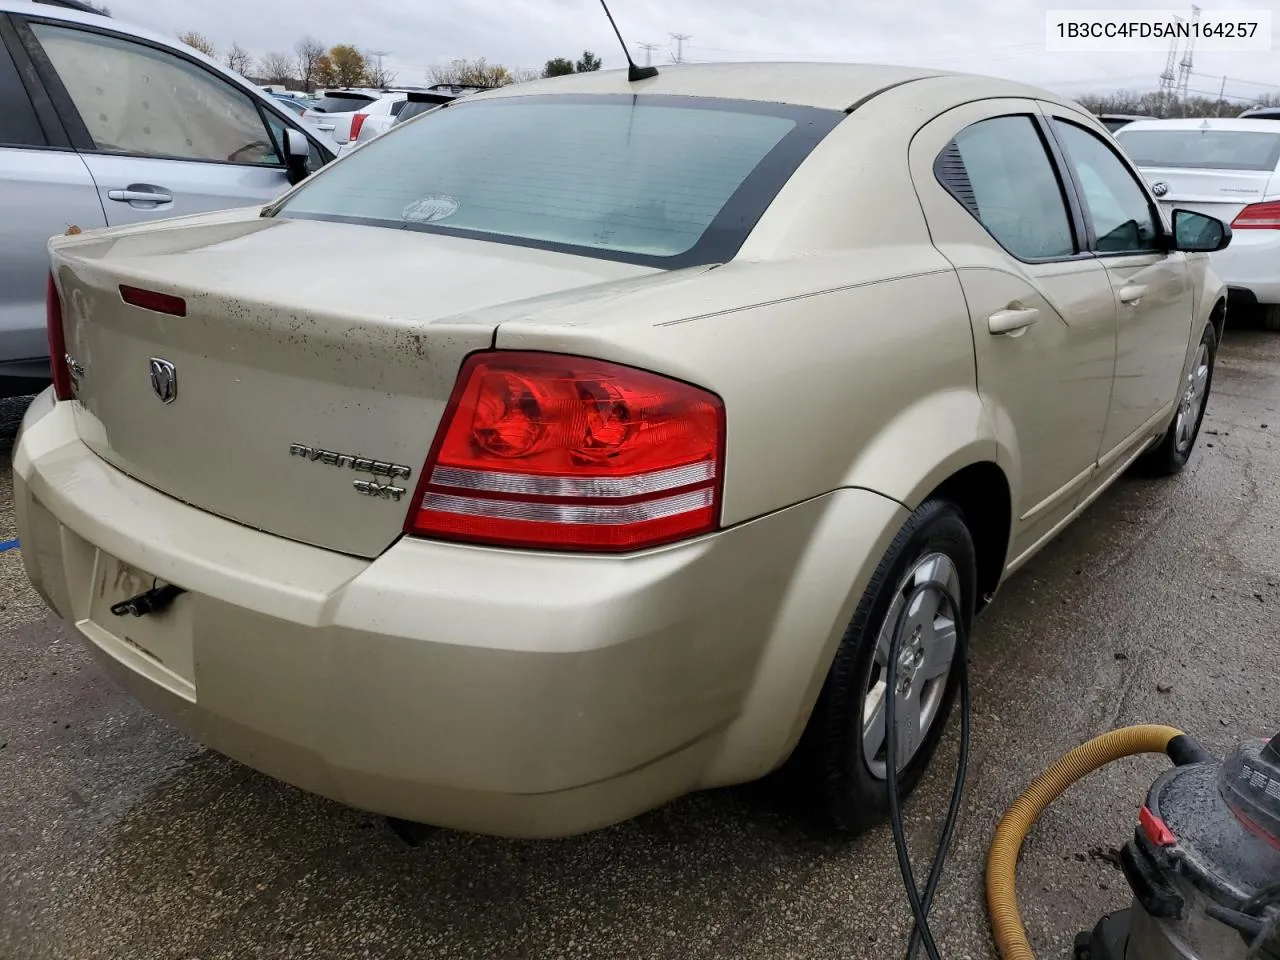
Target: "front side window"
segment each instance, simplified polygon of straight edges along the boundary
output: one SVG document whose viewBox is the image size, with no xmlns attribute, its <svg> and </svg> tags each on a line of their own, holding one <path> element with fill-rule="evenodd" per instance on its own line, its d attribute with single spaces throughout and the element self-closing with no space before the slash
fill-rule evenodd
<svg viewBox="0 0 1280 960">
<path fill-rule="evenodd" d="M 31 28 L 66 89 L 99 152 L 134 154 L 166 158 L 278 166 L 282 162 L 252 98 L 221 78 L 176 55 L 138 43 L 75 28 L 33 22 Z"/>
<path fill-rule="evenodd" d="M 983 119 L 965 128 L 945 147 L 934 168 L 940 181 L 1009 253 L 1024 260 L 1057 259 L 1072 256 L 1076 251 L 1071 223 L 1061 186 L 1034 120 L 1024 114 Z"/>
<path fill-rule="evenodd" d="M 1153 208 L 1144 190 L 1111 148 L 1098 136 L 1072 123 L 1053 119 L 1054 128 L 1084 193 L 1084 201 L 1093 223 L 1095 237 L 1095 250 L 1100 253 L 1128 253 L 1151 252 L 1159 249 L 1160 228 Z"/>
<path fill-rule="evenodd" d="M 566 250 L 592 256 L 673 266 L 729 260 L 774 196 L 814 145 L 844 117 L 841 112 L 774 104 L 681 97 L 543 95 L 457 102 L 379 137 L 290 196 L 275 212 L 280 216 L 352 221 L 400 229 L 416 229 Z"/>
</svg>

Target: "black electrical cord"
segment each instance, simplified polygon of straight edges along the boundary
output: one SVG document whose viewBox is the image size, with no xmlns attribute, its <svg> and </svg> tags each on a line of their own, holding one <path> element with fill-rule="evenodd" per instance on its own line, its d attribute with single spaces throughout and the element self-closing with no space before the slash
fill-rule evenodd
<svg viewBox="0 0 1280 960">
<path fill-rule="evenodd" d="M 917 585 L 908 593 L 889 645 L 886 668 L 886 770 L 889 814 L 899 866 L 914 918 L 914 924 L 907 950 L 907 960 L 913 960 L 922 943 L 930 960 L 942 960 L 927 920 L 954 834 L 963 801 L 970 745 L 971 703 L 967 666 L 968 632 L 959 602 L 942 582 L 930 580 Z M 924 894 L 920 894 L 912 867 L 902 820 L 897 778 L 896 694 L 898 665 L 910 612 L 917 598 L 934 590 L 940 594 L 954 624 L 956 639 L 951 668 L 956 671 L 961 703 L 961 731 L 957 771 L 950 804 L 931 867 Z"/>
</svg>

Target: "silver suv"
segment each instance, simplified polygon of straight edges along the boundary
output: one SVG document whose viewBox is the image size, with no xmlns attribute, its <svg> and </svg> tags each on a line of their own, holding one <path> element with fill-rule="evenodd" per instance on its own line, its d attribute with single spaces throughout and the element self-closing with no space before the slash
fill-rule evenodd
<svg viewBox="0 0 1280 960">
<path fill-rule="evenodd" d="M 333 158 L 334 152 L 262 91 L 182 43 L 82 10 L 77 4 L 0 0 L 0 211 L 0 397 L 38 392 L 50 379 L 44 302 L 50 235 L 267 202 Z"/>
</svg>

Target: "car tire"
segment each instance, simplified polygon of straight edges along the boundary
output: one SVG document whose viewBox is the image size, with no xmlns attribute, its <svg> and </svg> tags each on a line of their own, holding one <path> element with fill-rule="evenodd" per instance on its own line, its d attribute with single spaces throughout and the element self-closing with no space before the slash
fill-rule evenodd
<svg viewBox="0 0 1280 960">
<path fill-rule="evenodd" d="M 1280 305 L 1267 305 L 1259 307 L 1259 320 L 1264 330 L 1275 332 L 1280 332 Z"/>
<path fill-rule="evenodd" d="M 919 581 L 944 577 L 959 599 L 966 628 L 972 622 L 976 588 L 976 563 L 973 539 L 959 509 L 947 501 L 932 498 L 915 511 L 900 530 L 875 571 L 842 638 L 812 714 L 793 758 L 793 775 L 807 804 L 824 824 L 845 833 L 856 835 L 884 821 L 888 816 L 887 759 L 884 755 L 883 711 L 874 707 L 884 701 L 884 655 L 907 593 Z M 923 622 L 931 620 L 935 630 L 933 652 L 914 673 L 919 685 L 912 691 L 921 705 L 918 744 L 898 774 L 899 794 L 904 798 L 916 787 L 937 747 L 956 695 L 958 673 L 949 666 L 944 674 L 930 678 L 943 652 L 946 605 L 932 618 L 917 603 Z M 926 594 L 919 600 L 939 603 L 937 595 Z M 880 717 L 879 733 L 874 733 L 874 716 Z"/>
<path fill-rule="evenodd" d="M 1191 369 L 1183 386 L 1173 418 L 1162 440 L 1139 460 L 1139 465 L 1142 471 L 1150 475 L 1165 476 L 1176 474 L 1184 467 L 1189 458 L 1199 434 L 1210 394 L 1217 349 L 1217 334 L 1213 323 L 1206 323 Z"/>
</svg>

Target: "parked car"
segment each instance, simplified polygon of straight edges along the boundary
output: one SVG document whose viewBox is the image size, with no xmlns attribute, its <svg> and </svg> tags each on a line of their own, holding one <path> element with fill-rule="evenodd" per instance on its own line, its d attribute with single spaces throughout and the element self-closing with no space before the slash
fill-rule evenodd
<svg viewBox="0 0 1280 960">
<path fill-rule="evenodd" d="M 1099 120 L 1103 123 L 1106 128 L 1113 133 L 1131 123 L 1138 121 L 1145 120 L 1150 118 L 1143 115 L 1134 115 L 1110 113 L 1106 113 L 1098 115 Z"/>
<path fill-rule="evenodd" d="M 408 100 L 408 93 L 404 91 L 388 91 L 382 93 L 375 99 L 365 104 L 353 112 L 334 116 L 334 127 L 331 135 L 341 154 L 341 148 L 346 146 L 358 137 L 365 123 L 375 117 L 386 118 L 388 126 L 405 106 Z"/>
<path fill-rule="evenodd" d="M 311 105 L 313 105 L 316 101 L 285 94 L 272 94 L 271 96 L 284 106 L 287 109 L 299 116 L 303 115 Z"/>
<path fill-rule="evenodd" d="M 112 19 L 54 4 L 0 0 L 0 210 L 0 241 L 5 252 L 0 259 L 0 394 L 14 396 L 36 393 L 50 378 L 44 311 L 47 239 L 75 227 L 82 231 L 268 201 L 334 157 L 332 151 L 313 138 L 273 99 L 206 57 L 166 37 Z"/>
<path fill-rule="evenodd" d="M 1008 81 L 883 65 L 676 65 L 636 84 L 618 70 L 511 86 L 458 100 L 370 142 L 268 206 L 50 241 L 49 335 L 67 361 L 27 413 L 15 446 L 13 495 L 25 569 L 43 598 L 78 630 L 107 669 L 154 709 L 214 748 L 293 784 L 375 812 L 461 829 L 519 836 L 565 835 L 617 822 L 691 790 L 752 780 L 788 763 L 794 788 L 837 827 L 856 831 L 884 816 L 889 775 L 910 790 L 933 755 L 954 695 L 957 626 L 1133 463 L 1171 475 L 1191 456 L 1210 388 L 1226 293 L 1205 255 L 1231 242 L 1228 226 L 1197 211 L 1166 214 L 1099 121 L 1055 94 Z M 906 625 L 898 685 L 886 687 L 887 631 Z M 887 755 L 888 698 L 897 697 L 896 754 Z"/>
<path fill-rule="evenodd" d="M 394 126 L 464 96 L 490 88 L 449 84 L 439 84 L 425 90 L 406 92 L 403 99 L 392 109 L 359 114 L 353 121 L 343 140 L 343 131 L 335 128 L 335 139 L 340 143 L 339 156 L 344 155 L 357 146 L 386 132 Z"/>
<path fill-rule="evenodd" d="M 1259 119 L 1276 120 L 1280 119 L 1280 107 L 1271 106 L 1273 107 L 1256 107 L 1246 110 L 1239 114 L 1239 118 L 1244 119 Z"/>
<path fill-rule="evenodd" d="M 339 145 L 334 138 L 334 131 L 337 123 L 343 120 L 349 121 L 351 115 L 377 101 L 382 95 L 380 90 L 318 90 L 315 100 L 302 115 L 304 122 L 315 135 L 321 137 L 336 154 Z"/>
<path fill-rule="evenodd" d="M 1265 327 L 1280 331 L 1280 125 L 1264 119 L 1209 118 L 1178 120 L 1151 120 L 1126 126 L 1116 137 L 1141 170 L 1163 205 L 1201 211 L 1230 223 L 1235 235 L 1230 247 L 1213 256 L 1215 268 L 1227 284 L 1234 302 L 1259 310 Z"/>
</svg>

